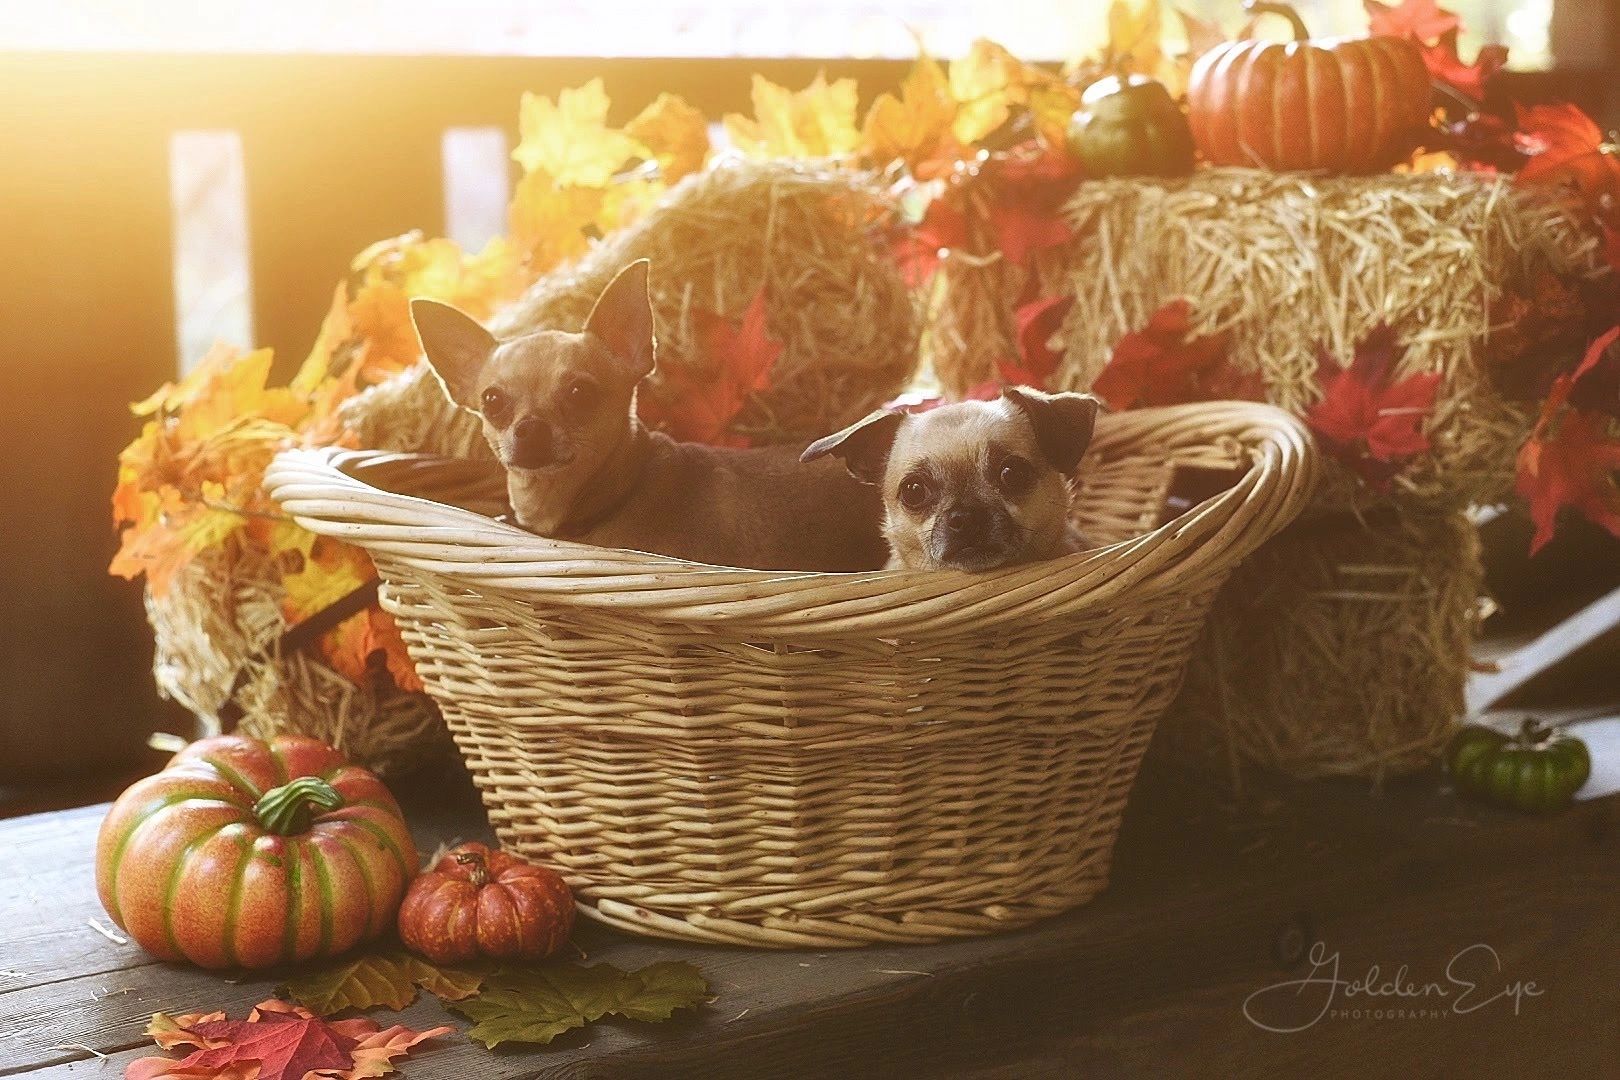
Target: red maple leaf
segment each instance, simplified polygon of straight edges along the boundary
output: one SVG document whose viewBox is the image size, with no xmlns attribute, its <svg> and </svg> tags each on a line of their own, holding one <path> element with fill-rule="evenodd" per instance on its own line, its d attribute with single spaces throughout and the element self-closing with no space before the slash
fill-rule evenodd
<svg viewBox="0 0 1620 1080">
<path fill-rule="evenodd" d="M 1605 414 L 1620 420 L 1620 350 L 1615 347 L 1620 338 L 1620 325 L 1616 325 L 1592 341 L 1586 351 L 1580 365 L 1567 377 L 1560 377 L 1549 396 L 1549 401 L 1567 402 L 1580 410 Z"/>
<path fill-rule="evenodd" d="M 1264 389 L 1256 375 L 1235 372 L 1228 362 L 1228 340 L 1225 334 L 1191 338 L 1191 305 L 1185 298 L 1177 298 L 1156 310 L 1142 330 L 1125 334 L 1116 345 L 1109 361 L 1095 381 L 1092 389 L 1116 410 L 1231 398 L 1260 399 Z"/>
<path fill-rule="evenodd" d="M 986 214 L 1002 257 L 1015 265 L 1026 266 L 1032 252 L 1066 243 L 1073 235 L 1061 209 L 1079 183 L 1081 173 L 1078 161 L 1064 152 L 1032 141 L 992 155 L 980 169 L 989 199 Z"/>
<path fill-rule="evenodd" d="M 1319 368 L 1329 374 L 1323 398 L 1307 413 L 1307 423 L 1332 452 L 1369 482 L 1381 490 L 1408 459 L 1427 450 L 1430 444 L 1421 426 L 1431 412 L 1441 377 L 1438 373 L 1417 374 L 1395 382 L 1392 372 L 1404 350 L 1390 327 L 1380 322 L 1357 344 L 1352 365 L 1342 369 L 1325 350 L 1319 350 Z"/>
<path fill-rule="evenodd" d="M 769 388 L 771 368 L 784 349 L 783 343 L 769 336 L 764 289 L 757 293 L 736 324 L 711 312 L 697 312 L 694 318 L 698 343 L 713 365 L 713 373 L 704 377 L 686 369 L 665 369 L 657 395 L 648 394 L 638 400 L 638 413 L 643 420 L 680 440 L 727 446 L 748 446 L 747 438 L 731 431 L 730 425 L 751 395 Z"/>
<path fill-rule="evenodd" d="M 135 1060 L 126 1069 L 125 1080 L 230 1078 L 234 1080 L 300 1080 L 311 1073 L 334 1077 L 380 1076 L 393 1071 L 392 1060 L 408 1053 L 418 1043 L 453 1031 L 446 1026 L 419 1033 L 398 1025 L 385 1030 L 366 1017 L 332 1022 L 315 1017 L 306 1010 L 272 998 L 255 1007 L 245 1021 L 230 1021 L 221 1012 L 174 1017 L 157 1014 L 147 1031 L 162 1049 L 197 1048 L 183 1060 L 156 1056 Z"/>
<path fill-rule="evenodd" d="M 1530 439 L 1522 446 L 1518 458 L 1517 491 L 1527 499 L 1536 529 L 1531 545 L 1531 554 L 1538 552 L 1554 535 L 1558 513 L 1566 505 L 1620 537 L 1620 488 L 1616 488 L 1615 473 L 1620 467 L 1620 440 L 1608 434 L 1604 423 L 1593 415 L 1570 409 L 1560 415 L 1545 409 Z"/>
<path fill-rule="evenodd" d="M 1606 137 L 1596 123 L 1572 103 L 1516 106 L 1519 147 L 1530 156 L 1517 176 L 1522 183 L 1566 184 L 1573 188 L 1596 216 L 1608 224 L 1620 224 L 1620 145 Z"/>
<path fill-rule="evenodd" d="M 914 288 L 924 285 L 938 269 L 943 251 L 962 248 L 968 241 L 966 216 L 957 199 L 948 194 L 932 197 L 918 224 L 910 227 L 902 227 L 894 243 L 894 254 L 906 283 Z"/>
<path fill-rule="evenodd" d="M 1023 304 L 1015 312 L 1019 358 L 1016 362 L 998 361 L 997 368 L 1003 385 L 1023 385 L 1047 390 L 1049 380 L 1061 360 L 1061 353 L 1051 347 L 1051 340 L 1061 327 L 1074 302 L 1073 295 L 1059 295 Z"/>
<path fill-rule="evenodd" d="M 1432 45 L 1420 43 L 1425 64 L 1434 79 L 1452 87 L 1477 102 L 1485 98 L 1485 83 L 1505 65 L 1508 55 L 1507 47 L 1493 44 L 1480 47 L 1473 64 L 1466 64 L 1461 60 L 1457 46 L 1458 32 L 1454 29 L 1440 36 L 1439 42 Z"/>
<path fill-rule="evenodd" d="M 1443 125 L 1439 132 L 1442 142 L 1436 147 L 1451 153 L 1462 164 L 1477 171 L 1490 172 L 1501 171 L 1516 172 L 1526 162 L 1526 155 L 1517 148 L 1515 131 L 1506 120 L 1492 113 L 1472 112 L 1463 118 Z"/>
<path fill-rule="evenodd" d="M 1406 0 L 1394 6 L 1377 0 L 1363 0 L 1369 19 L 1370 34 L 1415 38 L 1422 42 L 1433 42 L 1449 32 L 1454 34 L 1460 26 L 1460 19 L 1453 13 L 1440 8 L 1435 0 Z"/>
</svg>

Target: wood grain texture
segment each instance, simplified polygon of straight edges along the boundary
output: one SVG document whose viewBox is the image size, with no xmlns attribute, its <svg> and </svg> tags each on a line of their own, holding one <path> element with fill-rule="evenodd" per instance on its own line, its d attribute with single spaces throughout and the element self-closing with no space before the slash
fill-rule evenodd
<svg viewBox="0 0 1620 1080">
<path fill-rule="evenodd" d="M 927 1076 L 980 1080 L 996 1077 L 1188 1075 L 1314 1077 L 1512 1075 L 1518 1080 L 1604 1072 L 1620 1052 L 1620 798 L 1595 799 L 1553 819 L 1521 818 L 1459 803 L 1429 780 L 1373 794 L 1346 784 L 1300 785 L 1234 811 L 1182 777 L 1151 771 L 1132 800 L 1111 889 L 1089 906 L 1021 932 L 945 945 L 778 952 L 654 942 L 586 926 L 577 939 L 592 959 L 634 968 L 658 959 L 691 959 L 709 979 L 716 998 L 697 1015 L 662 1026 L 602 1022 L 543 1048 L 491 1054 L 457 1037 L 407 1063 L 409 1078 L 778 1078 Z M 19 952 L 8 932 L 1 967 L 15 971 L 14 955 L 34 965 L 27 979 L 0 979 L 0 1075 L 109 1076 L 151 1049 L 141 1032 L 152 1011 L 222 1007 L 238 1013 L 270 994 L 274 978 L 235 981 L 148 961 L 132 946 L 116 947 L 83 925 L 96 908 L 89 886 L 89 853 L 99 808 L 0 824 L 0 926 L 25 928 Z M 1272 983 L 1304 977 L 1311 941 L 1341 956 L 1341 979 L 1360 979 L 1376 963 L 1387 977 L 1404 963 L 1416 982 L 1443 980 L 1447 961 L 1470 945 L 1489 944 L 1500 957 L 1503 981 L 1533 980 L 1546 991 L 1514 1011 L 1505 999 L 1466 1014 L 1421 1020 L 1329 1018 L 1292 1035 L 1264 1032 L 1243 1019 L 1244 999 Z M 419 845 L 488 834 L 474 812 L 414 810 Z M 442 1006 L 428 998 L 407 1009 L 400 1021 L 420 1028 L 448 1021 Z M 19 884 L 18 871 L 45 861 L 60 864 L 55 876 Z"/>
</svg>

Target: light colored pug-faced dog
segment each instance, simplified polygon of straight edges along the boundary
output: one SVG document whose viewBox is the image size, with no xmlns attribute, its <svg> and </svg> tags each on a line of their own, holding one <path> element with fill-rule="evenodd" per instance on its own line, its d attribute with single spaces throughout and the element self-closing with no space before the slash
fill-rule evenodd
<svg viewBox="0 0 1620 1080">
<path fill-rule="evenodd" d="M 1090 443 L 1099 403 L 1093 396 L 1074 393 L 1049 394 L 1029 388 L 1007 388 L 997 400 L 960 402 L 920 413 L 877 412 L 846 429 L 809 445 L 802 458 L 809 461 L 828 455 L 838 456 L 857 479 L 880 485 L 884 508 L 883 533 L 889 545 L 891 569 L 960 569 L 974 571 L 1045 559 L 1081 550 L 1086 546 L 1071 522 L 1071 479 Z"/>
</svg>

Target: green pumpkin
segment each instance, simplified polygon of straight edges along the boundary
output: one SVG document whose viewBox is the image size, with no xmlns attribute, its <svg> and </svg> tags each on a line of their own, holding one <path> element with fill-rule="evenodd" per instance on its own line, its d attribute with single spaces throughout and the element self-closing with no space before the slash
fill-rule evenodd
<svg viewBox="0 0 1620 1080">
<path fill-rule="evenodd" d="M 1494 804 L 1533 813 L 1547 812 L 1568 806 L 1591 773 L 1590 755 L 1585 743 L 1578 738 L 1549 730 L 1526 718 L 1519 733 L 1511 737 L 1489 727 L 1466 726 L 1453 737 L 1446 757 L 1457 790 Z"/>
<path fill-rule="evenodd" d="M 1187 118 L 1162 84 L 1137 73 L 1126 78 L 1110 76 L 1093 83 L 1082 96 L 1080 110 L 1071 118 L 1066 139 L 1071 153 L 1081 161 L 1089 177 L 1140 176 L 1175 177 L 1190 174 L 1194 164 L 1194 145 Z"/>
</svg>

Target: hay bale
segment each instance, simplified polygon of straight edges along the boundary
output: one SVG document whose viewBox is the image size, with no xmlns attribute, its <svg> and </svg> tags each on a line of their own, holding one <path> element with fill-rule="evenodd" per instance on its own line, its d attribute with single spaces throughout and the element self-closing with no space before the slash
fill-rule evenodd
<svg viewBox="0 0 1620 1080">
<path fill-rule="evenodd" d="M 234 730 L 263 739 L 282 732 L 309 735 L 337 747 L 355 761 L 386 775 L 400 776 L 428 764 L 452 748 L 437 708 L 425 694 L 360 686 L 304 651 L 283 651 L 279 645 L 287 628 L 282 613 L 280 575 L 270 558 L 250 545 L 232 543 L 202 551 L 181 571 L 161 598 L 147 591 L 146 605 L 155 640 L 154 672 L 159 691 L 196 715 L 204 735 L 219 732 L 223 716 L 236 716 Z"/>
<path fill-rule="evenodd" d="M 1083 184 L 1066 209 L 1076 235 L 1066 254 L 1076 301 L 1063 331 L 1064 359 L 1055 381 L 1065 388 L 1089 388 L 1122 335 L 1143 326 L 1154 309 L 1180 295 L 1193 301 L 1195 333 L 1230 332 L 1233 366 L 1262 373 L 1271 402 L 1301 414 L 1319 399 L 1316 347 L 1348 361 L 1355 345 L 1377 322 L 1387 321 L 1408 347 L 1396 375 L 1438 371 L 1444 376 L 1428 431 L 1434 448 L 1397 479 L 1397 496 L 1410 506 L 1433 512 L 1502 499 L 1512 490 L 1515 454 L 1531 428 L 1536 405 L 1507 400 L 1492 384 L 1481 347 L 1494 329 L 1493 308 L 1503 291 L 1541 268 L 1573 280 L 1603 273 L 1596 238 L 1561 206 L 1519 193 L 1505 177 L 1438 173 L 1323 178 L 1237 169 L 1208 169 L 1183 180 L 1110 180 Z"/>
<path fill-rule="evenodd" d="M 882 226 L 891 210 L 881 189 L 866 177 L 816 163 L 724 160 L 684 180 L 641 220 L 608 236 L 581 259 L 540 279 L 524 296 L 497 316 L 491 329 L 504 338 L 542 327 L 579 328 L 611 276 L 633 259 L 649 258 L 661 373 L 642 391 L 654 397 L 669 393 L 668 376 L 702 384 L 712 373 L 709 360 L 695 337 L 694 314 L 705 309 L 729 318 L 739 316 L 762 287 L 765 291 L 769 333 L 785 345 L 772 370 L 770 388 L 751 396 L 729 430 L 757 444 L 808 440 L 845 425 L 898 394 L 915 370 L 919 320 L 917 307 L 889 252 Z M 478 441 L 473 418 L 447 405 L 424 366 L 347 403 L 344 413 L 363 447 L 461 454 Z"/>
<path fill-rule="evenodd" d="M 1430 766 L 1437 761 L 1460 716 L 1483 579 L 1476 529 L 1464 513 L 1417 517 L 1386 510 L 1363 519 L 1347 514 L 1322 515 L 1297 522 L 1250 557 L 1220 591 L 1180 695 L 1160 725 L 1159 753 L 1240 779 L 1244 769 L 1256 767 L 1294 777 L 1353 776 L 1379 780 Z"/>
</svg>

